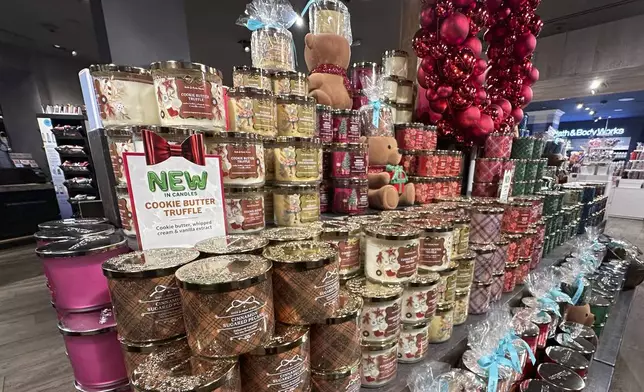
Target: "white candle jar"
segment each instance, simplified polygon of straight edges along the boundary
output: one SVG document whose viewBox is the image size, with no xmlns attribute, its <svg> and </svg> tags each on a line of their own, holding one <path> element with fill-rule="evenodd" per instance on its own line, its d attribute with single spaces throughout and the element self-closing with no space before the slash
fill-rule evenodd
<svg viewBox="0 0 644 392">
<path fill-rule="evenodd" d="M 100 65 L 91 65 L 89 69 L 93 79 L 94 88 L 98 103 L 99 111 L 104 128 L 108 129 L 141 125 L 159 125 L 160 120 L 158 114 L 154 87 L 150 71 L 143 68 L 110 64 L 102 64 Z"/>
<path fill-rule="evenodd" d="M 189 127 L 208 130 L 218 129 L 222 130 L 226 128 L 226 112 L 224 102 L 224 91 L 221 72 L 213 68 L 197 63 L 178 61 L 163 61 L 150 64 L 154 86 L 161 126 L 172 127 Z"/>
<path fill-rule="evenodd" d="M 408 71 L 408 53 L 402 50 L 389 50 L 384 52 L 382 59 L 382 62 L 384 70 L 384 75 L 389 76 L 395 76 L 407 79 Z"/>
<path fill-rule="evenodd" d="M 350 15 L 346 6 L 341 1 L 335 0 L 316 0 L 311 6 L 309 10 L 310 30 L 311 34 L 333 34 L 343 36 L 351 46 L 352 43 L 352 36 L 350 20 Z"/>
<path fill-rule="evenodd" d="M 399 79 L 397 85 L 396 96 L 395 100 L 397 104 L 413 104 L 413 83 L 411 80 L 403 79 Z"/>
<path fill-rule="evenodd" d="M 377 344 L 385 342 L 396 342 L 399 334 L 400 324 L 401 300 L 403 292 L 402 286 L 398 285 L 381 285 L 367 281 L 364 277 L 359 277 L 347 281 L 346 288 L 349 292 L 359 295 L 363 298 L 364 304 L 362 308 L 360 317 L 362 341 L 364 343 L 373 343 Z"/>
<path fill-rule="evenodd" d="M 265 182 L 266 171 L 265 164 L 264 147 L 261 140 L 254 134 L 234 132 L 217 132 L 212 136 L 205 139 L 206 150 L 208 154 L 217 155 L 221 157 L 221 169 L 224 185 L 233 186 L 262 186 Z"/>
<path fill-rule="evenodd" d="M 252 233 L 262 231 L 265 227 L 264 194 L 261 187 L 256 187 L 250 186 L 248 187 L 225 187 L 225 205 L 227 234 L 239 234 Z"/>
<path fill-rule="evenodd" d="M 372 344 L 362 344 L 362 372 L 361 383 L 363 387 L 371 388 L 375 388 L 383 386 L 396 379 L 398 365 L 397 358 L 397 349 L 398 343 L 396 340 L 388 343 Z"/>
<path fill-rule="evenodd" d="M 424 275 L 418 275 L 408 282 L 404 290 L 402 301 L 402 313 L 401 317 L 403 322 L 414 323 L 430 320 L 435 314 L 438 298 L 437 298 L 440 276 L 436 273 L 429 273 Z"/>
<path fill-rule="evenodd" d="M 436 314 L 431 321 L 428 335 L 430 343 L 441 343 L 450 339 L 452 334 L 454 323 L 453 319 L 454 315 L 454 302 L 438 305 Z"/>
<path fill-rule="evenodd" d="M 428 351 L 428 334 L 429 326 L 427 321 L 414 324 L 404 324 L 403 322 L 398 342 L 398 362 L 403 363 L 415 363 L 424 359 Z"/>
<path fill-rule="evenodd" d="M 387 99 L 393 102 L 397 102 L 397 98 L 398 84 L 399 78 L 395 76 L 388 76 L 383 78 L 383 99 Z"/>
<path fill-rule="evenodd" d="M 413 104 L 394 104 L 395 114 L 395 124 L 411 123 L 413 114 Z"/>
<path fill-rule="evenodd" d="M 442 224 L 437 224 L 429 220 L 416 220 L 413 226 L 421 230 L 420 251 L 420 259 L 418 269 L 424 271 L 441 271 L 447 269 L 451 262 L 451 257 L 453 245 L 453 233 L 454 229 L 452 225 L 448 223 Z"/>
<path fill-rule="evenodd" d="M 365 254 L 365 275 L 370 280 L 383 283 L 401 283 L 409 281 L 417 272 L 419 257 L 420 233 L 418 229 L 396 224 L 382 224 L 365 228 L 365 239 L 366 243 Z"/>
<path fill-rule="evenodd" d="M 292 35 L 287 29 L 270 27 L 264 27 L 252 32 L 251 39 L 251 58 L 253 67 L 274 71 L 295 71 L 295 57 L 293 40 Z"/>
</svg>

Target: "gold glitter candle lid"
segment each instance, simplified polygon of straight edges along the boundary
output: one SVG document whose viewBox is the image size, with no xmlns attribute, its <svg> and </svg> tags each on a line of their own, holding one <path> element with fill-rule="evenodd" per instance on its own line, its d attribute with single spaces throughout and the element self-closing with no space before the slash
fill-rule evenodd
<svg viewBox="0 0 644 392">
<path fill-rule="evenodd" d="M 438 283 L 440 279 L 440 275 L 434 272 L 430 272 L 425 274 L 420 274 L 413 277 L 407 284 L 411 287 L 430 287 Z"/>
<path fill-rule="evenodd" d="M 476 254 L 473 252 L 468 250 L 467 253 L 464 254 L 453 259 L 455 261 L 460 264 L 462 262 L 468 262 L 473 260 L 476 258 Z"/>
<path fill-rule="evenodd" d="M 456 261 L 451 261 L 447 269 L 436 272 L 441 276 L 449 276 L 450 274 L 458 269 L 458 263 L 454 262 Z"/>
<path fill-rule="evenodd" d="M 120 255 L 109 259 L 102 264 L 103 274 L 110 279 L 129 278 L 151 278 L 171 275 L 181 266 L 198 258 L 200 253 L 195 248 L 160 248 L 141 251 L 136 251 Z"/>
<path fill-rule="evenodd" d="M 315 225 L 308 225 L 310 226 L 292 227 L 282 227 L 267 229 L 260 233 L 262 238 L 272 242 L 278 242 L 301 241 L 312 240 L 318 237 L 321 233 L 322 229 Z"/>
<path fill-rule="evenodd" d="M 382 217 L 378 215 L 358 215 L 356 216 L 349 216 L 345 219 L 350 223 L 356 223 L 363 227 L 368 225 L 382 223 L 383 221 Z"/>
<path fill-rule="evenodd" d="M 427 321 L 420 321 L 422 322 L 412 323 L 402 322 L 401 325 L 401 329 L 406 331 L 410 331 L 422 329 L 427 328 L 429 324 L 428 323 Z"/>
<path fill-rule="evenodd" d="M 398 344 L 398 340 L 394 338 L 394 340 L 386 342 L 363 342 L 361 343 L 361 347 L 363 351 L 371 351 L 369 352 L 387 350 L 393 348 Z"/>
<path fill-rule="evenodd" d="M 470 246 L 470 250 L 478 254 L 485 254 L 492 253 L 496 251 L 496 246 L 489 244 L 473 244 L 471 245 Z"/>
<path fill-rule="evenodd" d="M 332 380 L 336 380 L 345 378 L 357 373 L 360 369 L 360 359 L 354 365 L 342 370 L 326 371 L 318 371 L 314 369 L 311 369 L 312 375 L 313 378 L 317 379 Z"/>
<path fill-rule="evenodd" d="M 420 218 L 420 214 L 416 211 L 389 210 L 390 211 L 383 211 L 380 215 L 383 220 L 391 222 L 393 221 L 411 219 L 415 219 Z"/>
<path fill-rule="evenodd" d="M 165 346 L 148 355 L 133 371 L 131 381 L 135 391 L 174 392 L 212 392 L 229 382 L 230 374 L 238 365 L 236 359 L 208 359 L 201 357 L 193 356 L 187 344 Z"/>
<path fill-rule="evenodd" d="M 271 262 L 259 256 L 242 254 L 238 255 L 226 255 L 202 259 L 179 268 L 175 274 L 178 285 L 183 289 L 191 291 L 214 292 L 227 292 L 247 288 L 267 280 L 270 275 L 272 266 Z"/>
<path fill-rule="evenodd" d="M 443 223 L 439 223 L 435 220 L 429 219 L 415 219 L 408 222 L 412 227 L 422 230 L 422 232 L 426 232 L 430 233 L 434 232 L 438 233 L 441 232 L 448 232 L 453 230 L 453 225 L 447 222 Z"/>
<path fill-rule="evenodd" d="M 309 327 L 305 326 L 297 326 L 293 325 L 289 326 L 281 324 L 276 324 L 275 333 L 269 341 L 262 346 L 248 353 L 250 355 L 255 355 L 259 356 L 272 355 L 283 353 L 301 345 L 309 339 Z"/>
<path fill-rule="evenodd" d="M 364 228 L 365 234 L 376 238 L 388 240 L 405 240 L 416 239 L 420 237 L 420 229 L 402 225 L 403 224 L 377 224 Z"/>
<path fill-rule="evenodd" d="M 278 264 L 278 266 L 285 266 L 292 267 L 299 270 L 306 270 L 319 268 L 332 263 L 336 261 L 337 251 L 334 246 L 320 241 L 296 241 L 270 246 L 264 249 L 263 254 L 264 257 Z"/>
<path fill-rule="evenodd" d="M 325 320 L 325 324 L 331 325 L 334 324 L 340 324 L 345 322 L 354 320 L 359 315 L 363 305 L 363 299 L 358 295 L 342 290 L 339 295 L 339 308 L 334 312 L 333 316 Z"/>
<path fill-rule="evenodd" d="M 403 286 L 394 284 L 390 285 L 383 285 L 367 281 L 365 277 L 358 277 L 348 281 L 346 284 L 347 291 L 361 296 L 365 302 L 383 302 L 395 300 L 401 297 L 403 293 Z"/>
<path fill-rule="evenodd" d="M 477 213 L 481 214 L 492 215 L 502 214 L 504 211 L 504 209 L 499 207 L 494 207 L 487 205 L 483 206 L 474 206 L 470 208 L 471 212 Z"/>
<path fill-rule="evenodd" d="M 226 235 L 228 236 L 215 237 L 200 241 L 195 246 L 196 249 L 203 253 L 211 255 L 224 255 L 246 253 L 256 251 L 268 245 L 268 240 L 258 236 L 244 235 Z"/>
<path fill-rule="evenodd" d="M 318 225 L 322 230 L 322 234 L 325 238 L 334 237 L 344 237 L 351 236 L 359 234 L 361 229 L 359 224 L 345 221 L 328 220 L 328 221 L 319 222 Z"/>
<path fill-rule="evenodd" d="M 470 290 L 469 288 L 464 288 L 460 289 L 458 287 L 455 291 L 455 297 L 459 298 L 462 297 L 466 296 L 469 294 Z"/>
</svg>

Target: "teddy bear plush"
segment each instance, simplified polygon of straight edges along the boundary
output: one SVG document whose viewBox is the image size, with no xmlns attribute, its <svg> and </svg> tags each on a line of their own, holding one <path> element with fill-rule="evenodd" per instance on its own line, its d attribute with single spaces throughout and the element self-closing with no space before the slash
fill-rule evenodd
<svg viewBox="0 0 644 392">
<path fill-rule="evenodd" d="M 368 181 L 369 186 L 368 197 L 370 207 L 378 209 L 389 210 L 394 209 L 400 205 L 413 205 L 415 201 L 415 190 L 413 184 L 407 183 L 408 179 L 403 169 L 399 164 L 402 157 L 398 150 L 397 140 L 393 137 L 385 136 L 367 136 L 369 168 Z"/>
<path fill-rule="evenodd" d="M 570 321 L 588 326 L 592 326 L 594 322 L 595 316 L 592 314 L 589 303 L 584 305 L 576 306 L 571 305 L 567 307 L 565 317 L 566 321 Z"/>
<path fill-rule="evenodd" d="M 349 65 L 351 53 L 350 46 L 346 38 L 340 35 L 326 33 L 320 34 L 310 34 L 305 35 L 305 46 L 304 55 L 307 67 L 310 72 L 309 78 L 309 95 L 316 98 L 318 104 L 330 106 L 336 109 L 351 109 L 352 101 L 349 91 L 350 86 L 346 71 Z"/>
</svg>

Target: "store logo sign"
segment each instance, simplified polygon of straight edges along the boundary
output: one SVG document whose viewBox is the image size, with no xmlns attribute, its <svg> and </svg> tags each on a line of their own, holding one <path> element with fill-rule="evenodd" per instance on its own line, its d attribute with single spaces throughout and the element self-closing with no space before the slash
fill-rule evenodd
<svg viewBox="0 0 644 392">
<path fill-rule="evenodd" d="M 564 130 L 556 131 L 555 136 L 559 138 L 574 137 L 597 137 L 612 136 L 623 135 L 625 132 L 625 128 L 594 128 L 590 129 L 578 129 Z"/>
</svg>

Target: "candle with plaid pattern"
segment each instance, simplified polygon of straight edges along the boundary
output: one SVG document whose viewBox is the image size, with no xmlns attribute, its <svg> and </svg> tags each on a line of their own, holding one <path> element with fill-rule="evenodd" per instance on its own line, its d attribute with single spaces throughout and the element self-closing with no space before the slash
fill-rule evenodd
<svg viewBox="0 0 644 392">
<path fill-rule="evenodd" d="M 504 210 L 501 208 L 477 206 L 470 209 L 471 222 L 470 235 L 470 243 L 484 244 L 488 244 L 499 240 L 501 232 L 501 222 Z"/>
</svg>

